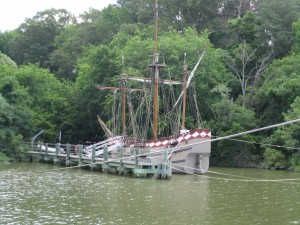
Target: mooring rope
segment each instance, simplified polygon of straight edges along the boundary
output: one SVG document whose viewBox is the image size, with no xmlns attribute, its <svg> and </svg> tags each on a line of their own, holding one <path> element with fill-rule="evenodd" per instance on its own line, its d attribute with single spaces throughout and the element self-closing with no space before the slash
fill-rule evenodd
<svg viewBox="0 0 300 225">
<path fill-rule="evenodd" d="M 276 145 L 264 143 L 251 141 L 242 140 L 240 139 L 228 138 L 228 140 L 233 141 L 241 142 L 245 143 L 254 144 L 266 146 L 278 148 L 283 148 L 293 150 L 300 150 L 300 148 L 295 147 L 291 147 Z M 219 137 L 217 136 L 213 136 L 217 138 Z"/>
<path fill-rule="evenodd" d="M 231 181 L 250 182 L 279 182 L 291 184 L 295 184 L 300 185 L 300 183 L 288 182 L 291 181 L 300 181 L 300 178 L 290 179 L 264 179 L 249 177 L 242 176 L 229 174 L 221 173 L 210 171 L 205 171 L 208 173 L 213 173 L 223 175 L 238 177 L 245 178 L 243 179 L 226 178 L 214 177 L 190 172 L 177 168 L 166 163 L 164 163 L 166 166 L 183 173 L 193 175 L 195 176 L 206 177 L 210 179 L 222 180 L 227 181 Z M 201 169 L 191 168 L 192 167 L 180 166 L 187 169 L 197 170 L 196 171 L 202 172 Z"/>
</svg>

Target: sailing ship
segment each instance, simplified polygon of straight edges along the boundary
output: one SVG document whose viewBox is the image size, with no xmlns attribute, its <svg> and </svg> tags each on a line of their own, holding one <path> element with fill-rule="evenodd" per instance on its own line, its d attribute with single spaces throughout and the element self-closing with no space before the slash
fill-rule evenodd
<svg viewBox="0 0 300 225">
<path fill-rule="evenodd" d="M 121 75 L 121 87 L 113 87 L 97 86 L 98 89 L 105 90 L 113 90 L 115 95 L 119 90 L 121 93 L 122 114 L 121 118 L 123 131 L 121 135 L 116 135 L 116 131 L 111 132 L 98 115 L 98 121 L 109 139 L 84 148 L 86 155 L 91 157 L 91 151 L 93 147 L 96 149 L 96 157 L 102 157 L 104 145 L 108 147 L 108 151 L 112 154 L 116 154 L 117 148 L 122 146 L 129 156 L 130 149 L 137 148 L 143 152 L 147 152 L 153 159 L 162 162 L 163 152 L 167 151 L 168 155 L 168 159 L 172 162 L 172 173 L 204 174 L 209 169 L 209 159 L 211 151 L 211 146 L 210 141 L 211 137 L 211 133 L 210 129 L 199 128 L 191 130 L 186 129 L 185 125 L 187 89 L 196 70 L 205 53 L 202 54 L 188 78 L 186 60 L 184 60 L 184 77 L 183 82 L 179 82 L 160 78 L 160 70 L 166 65 L 159 62 L 158 45 L 158 2 L 155 0 L 155 41 L 154 53 L 152 57 L 152 61 L 148 66 L 151 70 L 152 77 L 148 78 L 134 77 L 129 76 L 123 72 Z M 143 103 L 149 93 L 145 88 L 139 89 L 127 88 L 125 83 L 130 81 L 139 81 L 150 84 L 152 88 L 152 94 L 151 101 L 153 103 L 147 106 L 153 110 L 151 112 L 153 120 L 149 122 L 149 112 L 143 119 L 143 123 L 139 125 L 146 129 L 146 134 L 138 139 L 139 133 L 132 125 L 132 134 L 130 137 L 126 123 L 126 97 L 128 97 L 126 93 L 139 92 L 143 93 Z M 180 102 L 182 103 L 181 118 L 181 127 L 169 135 L 160 138 L 159 131 L 159 85 L 167 85 L 171 87 L 178 84 L 182 85 L 182 90 L 171 111 L 178 107 Z M 130 102 L 130 115 L 131 121 L 134 121 L 134 116 L 132 112 L 132 105 Z M 147 141 L 147 135 L 152 129 L 152 138 Z M 114 117 L 115 109 L 112 118 L 114 128 L 117 119 Z M 116 109 L 116 104 L 114 101 L 113 108 Z"/>
</svg>

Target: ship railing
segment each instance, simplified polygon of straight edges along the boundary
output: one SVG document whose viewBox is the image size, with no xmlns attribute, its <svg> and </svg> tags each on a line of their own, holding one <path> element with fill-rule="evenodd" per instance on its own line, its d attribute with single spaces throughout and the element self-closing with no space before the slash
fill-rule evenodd
<svg viewBox="0 0 300 225">
<path fill-rule="evenodd" d="M 110 138 L 104 141 L 99 142 L 92 145 L 90 145 L 84 148 L 83 151 L 87 153 L 91 151 L 92 151 L 92 150 L 94 146 L 96 151 L 99 150 L 103 149 L 104 146 L 109 146 L 107 147 L 120 143 L 124 142 L 123 141 L 123 136 L 115 136 L 117 137 Z"/>
</svg>

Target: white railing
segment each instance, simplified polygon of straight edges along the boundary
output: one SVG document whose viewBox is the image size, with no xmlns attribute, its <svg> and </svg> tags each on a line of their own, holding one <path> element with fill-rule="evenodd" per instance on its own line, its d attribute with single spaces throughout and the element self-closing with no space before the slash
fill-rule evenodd
<svg viewBox="0 0 300 225">
<path fill-rule="evenodd" d="M 83 149 L 83 154 L 84 152 L 87 156 L 90 155 L 91 155 L 93 147 L 94 149 L 95 147 L 96 155 L 97 156 L 103 154 L 103 147 L 106 146 L 108 147 L 108 151 L 112 151 L 113 150 L 117 148 L 115 147 L 122 146 L 123 140 L 124 139 L 123 136 L 115 136 L 117 137 L 110 138 L 104 141 L 96 143 L 92 145 L 88 146 Z"/>
</svg>

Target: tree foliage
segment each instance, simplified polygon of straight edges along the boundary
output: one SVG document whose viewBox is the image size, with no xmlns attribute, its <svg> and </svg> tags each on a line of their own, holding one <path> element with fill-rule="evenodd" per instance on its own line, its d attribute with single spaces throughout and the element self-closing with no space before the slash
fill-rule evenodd
<svg viewBox="0 0 300 225">
<path fill-rule="evenodd" d="M 292 47 L 292 24 L 298 20 L 300 16 L 299 1 L 297 0 L 282 1 L 280 0 L 260 0 L 258 6 L 259 10 L 258 13 L 258 17 L 261 22 L 261 27 L 260 38 L 265 41 L 264 45 L 273 49 L 275 58 L 281 58 L 287 55 L 290 51 Z"/>
<path fill-rule="evenodd" d="M 54 51 L 54 40 L 57 35 L 59 35 L 66 25 L 74 22 L 74 18 L 72 14 L 63 9 L 58 10 L 54 9 L 50 9 L 37 13 L 33 18 L 29 18 L 15 31 L 16 33 L 12 38 L 9 43 L 9 52 L 12 57 L 18 64 L 37 63 L 42 67 L 46 68 L 47 67 L 50 54 Z"/>
<path fill-rule="evenodd" d="M 17 65 L 11 58 L 4 54 L 0 52 L 0 65 L 8 65 L 13 67 L 17 67 Z"/>
</svg>

